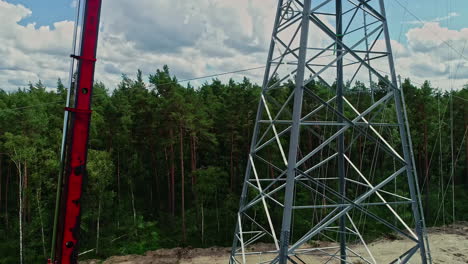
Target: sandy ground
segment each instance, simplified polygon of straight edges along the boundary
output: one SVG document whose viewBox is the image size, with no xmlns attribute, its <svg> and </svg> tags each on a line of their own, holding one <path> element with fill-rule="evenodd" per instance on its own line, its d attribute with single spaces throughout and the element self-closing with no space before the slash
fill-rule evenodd
<svg viewBox="0 0 468 264">
<path fill-rule="evenodd" d="M 148 252 L 143 256 L 132 255 L 112 257 L 104 261 L 91 260 L 80 262 L 80 264 L 161 264 L 224 264 L 228 263 L 229 252 L 230 248 L 224 248 L 215 247 L 204 249 L 190 249 L 184 248 L 162 249 Z M 434 264 L 444 263 L 451 264 L 468 264 L 468 223 L 465 223 L 443 228 L 433 228 L 429 230 L 430 247 Z M 377 263 L 388 263 L 395 259 L 399 252 L 403 252 L 412 247 L 415 243 L 402 239 L 391 240 L 387 239 L 383 239 L 369 244 L 370 251 L 374 253 L 374 257 Z M 316 253 L 315 255 L 302 256 L 303 262 L 312 264 L 324 263 L 329 259 Z M 265 255 L 247 257 L 247 263 L 257 263 L 271 259 L 271 256 Z M 360 246 L 351 246 L 351 250 L 359 253 L 368 258 L 364 247 Z M 262 251 L 272 246 L 259 244 L 254 246 L 256 251 Z M 366 263 L 357 258 L 350 257 L 349 260 L 354 264 Z M 410 263 L 415 264 L 420 263 L 418 257 L 414 256 Z M 323 244 L 319 247 L 332 247 L 337 246 L 332 244 Z M 330 260 L 329 264 L 338 263 Z M 350 251 L 349 256 L 353 255 Z"/>
</svg>

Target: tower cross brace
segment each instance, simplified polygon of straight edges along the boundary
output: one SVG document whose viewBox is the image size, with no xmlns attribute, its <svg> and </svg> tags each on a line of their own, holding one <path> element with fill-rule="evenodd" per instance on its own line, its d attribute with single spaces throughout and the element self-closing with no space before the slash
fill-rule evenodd
<svg viewBox="0 0 468 264">
<path fill-rule="evenodd" d="M 398 85 L 385 9 L 384 0 L 278 0 L 274 23 L 253 135 L 245 173 L 230 259 L 230 263 L 352 263 L 356 260 L 366 263 L 407 263 L 410 259 L 419 258 L 423 264 L 432 262 L 425 227 L 404 101 L 403 89 Z M 380 256 L 369 243 L 382 230 L 393 232 L 414 244 L 391 258 Z M 261 250 L 256 249 L 260 243 L 265 243 Z"/>
</svg>

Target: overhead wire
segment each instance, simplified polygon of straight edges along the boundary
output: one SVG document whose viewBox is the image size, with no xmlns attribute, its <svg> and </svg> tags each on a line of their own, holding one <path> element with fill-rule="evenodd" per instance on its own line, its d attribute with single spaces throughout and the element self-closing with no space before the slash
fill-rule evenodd
<svg viewBox="0 0 468 264">
<path fill-rule="evenodd" d="M 204 79 L 214 77 L 243 72 L 254 70 L 258 69 L 265 68 L 265 66 L 260 66 L 258 67 L 248 68 L 234 71 L 226 72 L 197 77 L 186 79 L 176 81 L 175 83 L 180 83 L 196 80 Z M 28 108 L 32 108 L 40 106 L 45 105 L 63 102 L 63 100 L 52 102 L 51 102 L 34 105 L 21 107 L 13 108 L 0 109 L 0 112 L 7 111 L 14 111 L 23 109 Z M 468 99 L 454 95 L 457 98 L 468 102 Z M 417 82 L 413 80 L 410 81 L 413 83 L 419 85 L 424 85 L 421 83 Z M 175 82 L 166 82 L 168 83 L 157 84 L 160 85 L 165 85 L 174 83 Z M 382 70 L 376 69 L 378 71 L 389 74 L 388 72 Z M 408 78 L 410 77 L 401 76 L 404 78 Z"/>
<path fill-rule="evenodd" d="M 456 77 L 452 74 L 451 76 L 452 81 L 450 82 L 451 86 L 450 99 L 451 106 L 450 117 L 450 132 L 451 154 L 451 158 L 452 160 L 450 177 L 449 181 L 448 185 L 449 184 L 451 180 L 452 190 L 452 223 L 456 222 L 455 221 L 455 183 L 454 176 L 455 170 L 454 149 L 454 125 L 453 92 L 453 83 Z M 450 13 L 452 9 L 452 2 L 448 0 L 447 4 L 449 5 L 449 13 Z M 451 20 L 451 17 L 449 16 L 448 23 L 450 27 Z M 464 50 L 465 46 L 464 48 L 463 46 L 463 52 Z M 452 70 L 451 67 L 450 70 Z M 456 71 L 455 74 L 457 73 Z"/>
<path fill-rule="evenodd" d="M 176 83 L 181 83 L 196 80 L 209 78 L 214 77 L 243 72 L 250 71 L 258 69 L 265 68 L 265 66 L 258 66 L 260 67 L 255 67 L 237 70 L 233 71 L 225 72 L 203 76 L 186 79 L 176 81 Z M 65 102 L 63 100 L 59 100 L 59 101 L 50 102 L 33 105 L 20 107 L 0 109 L 0 112 L 11 111 L 15 111 L 24 109 L 37 107 L 39 106 L 53 104 L 57 103 L 61 103 Z M 174 83 L 172 82 L 167 82 L 169 83 L 157 84 L 160 85 L 164 85 Z"/>
<path fill-rule="evenodd" d="M 443 199 L 442 201 L 443 193 L 443 172 L 442 151 L 442 145 L 443 147 L 442 140 L 442 119 L 440 109 L 440 95 L 437 96 L 438 102 L 438 128 L 439 138 L 438 136 L 439 144 L 439 183 L 438 198 L 439 204 L 440 206 L 440 201 L 443 205 L 444 203 Z M 446 111 L 448 107 L 446 107 L 444 112 L 444 116 Z M 433 151 L 434 151 L 437 144 L 434 144 L 434 148 Z M 432 153 L 431 155 L 431 162 L 432 160 Z M 435 226 L 436 222 L 434 222 Z"/>
<path fill-rule="evenodd" d="M 40 106 L 52 104 L 63 103 L 63 100 L 59 100 L 61 101 L 57 101 L 51 102 L 43 103 L 32 105 L 19 107 L 13 108 L 8 108 L 0 109 L 0 112 L 12 111 L 16 111 L 30 108 L 34 108 Z"/>
<path fill-rule="evenodd" d="M 466 130 L 465 128 L 464 134 L 459 146 L 457 155 L 455 161 L 455 163 L 457 163 L 460 156 L 460 154 L 462 150 L 463 146 L 462 145 L 466 137 L 468 131 L 468 127 Z M 452 182 L 450 181 L 454 181 L 453 176 L 455 175 L 451 175 L 449 179 L 449 181 L 442 195 L 443 195 L 442 200 L 444 200 L 450 186 L 448 185 Z M 437 213 L 436 220 L 434 221 L 437 221 L 439 217 L 440 212 L 442 207 L 440 206 Z"/>
<path fill-rule="evenodd" d="M 453 92 L 454 78 L 455 80 L 459 69 L 461 65 L 461 60 L 458 64 L 454 75 L 450 64 L 449 67 L 450 91 L 449 95 L 450 113 L 450 132 L 451 160 L 452 158 L 451 167 L 450 178 L 446 188 L 446 192 L 450 184 L 452 185 L 452 222 L 456 221 L 455 220 L 455 189 L 453 177 L 454 177 L 454 151 L 453 144 L 454 146 L 453 125 L 454 118 L 453 115 L 453 99 L 454 95 Z M 465 58 L 464 53 L 466 44 L 466 40 L 465 42 L 462 51 L 460 52 L 453 47 L 450 42 L 444 40 L 440 40 L 449 48 L 448 53 L 449 58 L 452 58 L 451 50 L 458 54 L 461 58 Z M 403 9 L 415 18 L 422 23 L 424 23 L 424 21 L 418 17 L 400 2 L 399 0 L 395 0 Z M 443 208 L 444 204 L 445 194 L 442 187 L 442 196 L 441 205 Z M 447 2 L 447 12 L 451 12 L 451 2 Z M 451 17 L 448 17 L 447 27 L 450 27 Z M 435 31 L 428 30 L 436 36 L 439 36 Z M 441 126 L 439 121 L 439 137 L 442 135 L 440 130 Z M 466 99 L 457 96 L 457 98 L 467 101 Z M 444 216 L 445 213 L 445 208 L 441 211 Z M 441 146 L 441 137 L 439 143 Z M 445 224 L 445 216 L 443 218 Z M 413 81 L 413 83 L 419 84 L 418 83 Z M 424 184 L 430 184 L 425 182 L 424 182 Z M 440 210 L 440 206 L 438 213 L 439 214 Z M 433 223 L 436 224 L 437 220 Z M 431 156 L 431 162 L 432 160 L 432 154 Z"/>
<path fill-rule="evenodd" d="M 184 79 L 176 81 L 175 83 L 180 83 L 198 80 L 215 77 L 244 72 L 265 68 L 266 66 L 262 65 L 264 66 L 259 66 L 247 68 L 236 70 L 223 72 L 207 75 Z M 422 22 L 425 22 L 419 18 L 398 0 L 395 0 L 403 9 L 417 19 Z M 458 52 L 460 51 L 454 50 L 456 52 L 464 58 L 467 58 L 463 56 L 463 55 L 465 47 L 464 47 L 462 53 Z M 442 41 L 446 44 L 453 49 L 454 49 L 450 44 L 445 41 Z M 175 82 L 166 82 L 168 83 L 157 84 L 160 85 L 164 85 L 173 83 Z M 389 73 L 382 70 L 376 69 L 377 70 L 384 73 L 389 74 Z M 420 85 L 423 85 L 420 83 L 418 83 L 412 80 L 413 83 Z M 5 110 L 0 110 L 0 111 L 9 110 L 17 110 L 15 109 L 3 109 Z M 460 97 L 457 97 L 463 100 L 468 101 L 468 100 Z M 459 63 L 457 69 L 460 67 L 461 63 Z M 40 105 L 35 105 L 33 106 L 29 106 L 32 107 L 38 106 Z M 399 35 L 399 39 L 401 36 L 401 31 Z M 435 35 L 436 33 L 432 31 Z M 46 103 L 49 104 L 51 103 Z"/>
<path fill-rule="evenodd" d="M 439 37 L 441 42 L 443 43 L 455 52 L 460 56 L 465 59 L 468 60 L 468 57 L 464 56 L 464 54 L 459 51 L 455 48 L 448 42 L 440 38 L 440 37 L 437 33 L 432 30 L 428 30 L 436 36 Z M 399 0 L 393 0 L 396 2 L 404 9 L 412 16 L 419 21 L 419 22 L 424 23 L 425 21 L 421 19 L 417 16 L 400 2 Z"/>
<path fill-rule="evenodd" d="M 452 179 L 454 172 L 454 157 L 453 144 L 454 146 L 453 137 L 453 118 L 453 96 L 464 101 L 468 101 L 467 99 L 454 95 L 454 81 L 457 77 L 460 66 L 462 61 L 460 60 L 457 66 L 454 75 L 451 67 L 449 66 L 450 91 L 449 96 L 450 98 L 448 103 L 450 106 L 450 134 L 452 163 L 451 166 L 450 179 L 447 185 L 447 190 L 451 183 L 452 191 L 452 222 L 455 218 L 455 196 L 454 181 Z M 449 48 L 448 55 L 451 59 L 452 57 L 451 51 L 454 51 L 463 58 L 467 59 L 464 55 L 466 44 L 466 40 L 465 42 L 462 51 L 460 52 L 454 48 L 448 41 L 441 41 Z M 406 7 L 399 1 L 395 0 L 405 11 L 409 13 L 419 21 L 423 23 L 424 21 L 419 18 Z M 451 12 L 451 3 L 447 3 L 447 12 Z M 450 27 L 451 17 L 448 18 L 447 26 Z M 420 85 L 424 85 L 415 81 L 411 80 L 411 82 Z M 433 31 L 430 32 L 437 36 L 439 35 Z M 442 209 L 442 214 L 444 214 L 446 210 Z M 442 207 L 444 202 L 442 199 Z M 445 215 L 443 219 L 445 223 Z M 439 144 L 442 144 L 441 139 Z M 443 193 L 444 198 L 446 193 Z M 377 69 L 378 71 L 385 72 Z M 432 154 L 431 159 L 432 161 Z M 439 210 L 440 213 L 440 207 Z"/>
<path fill-rule="evenodd" d="M 400 28 L 399 36 L 398 39 L 398 43 L 401 43 L 401 38 L 402 36 L 404 23 L 401 23 Z M 406 16 L 407 13 L 405 9 L 404 10 L 405 12 L 403 14 L 403 20 L 405 20 Z M 406 0 L 405 5 L 406 3 L 406 8 L 408 4 L 408 0 Z M 396 51 L 395 53 L 397 53 Z"/>
<path fill-rule="evenodd" d="M 453 97 L 460 99 L 466 102 L 468 102 L 468 99 L 461 97 L 453 95 Z"/>
<path fill-rule="evenodd" d="M 204 76 L 195 77 L 181 80 L 177 81 L 177 83 L 181 83 L 209 78 L 233 74 L 261 69 L 267 66 L 257 66 L 259 67 L 254 67 L 243 69 L 212 74 Z M 46 105 L 61 103 L 63 103 L 63 99 L 59 101 L 56 101 L 27 106 L 12 108 L 4 109 L 0 109 L 0 112 L 11 111 L 15 111 L 32 108 L 41 106 Z M 468 59 L 463 55 L 465 47 L 463 49 L 461 53 L 454 49 L 452 45 L 446 41 L 441 41 L 456 52 L 463 58 Z M 405 7 L 401 5 L 400 1 L 394 0 L 399 4 L 411 15 L 420 21 L 424 22 L 416 16 L 410 11 Z M 453 139 L 453 115 L 451 119 L 452 123 L 452 141 Z M 459 63 L 456 71 L 454 76 L 456 76 L 461 63 Z M 458 96 L 453 96 L 465 101 L 468 101 L 468 100 Z M 162 85 L 173 83 L 174 82 L 167 82 L 169 83 L 157 84 Z M 453 178 L 453 171 L 452 173 L 451 178 Z M 453 110 L 453 104 L 452 106 L 452 112 Z M 453 170 L 453 164 L 451 169 Z M 400 34 L 401 37 L 401 31 Z M 452 153 L 453 156 L 453 150 Z M 452 183 L 453 185 L 453 179 Z M 416 83 L 418 82 L 413 82 Z"/>
<path fill-rule="evenodd" d="M 203 76 L 185 79 L 177 81 L 177 83 L 179 83 L 197 80 L 215 77 L 231 74 L 239 73 L 244 72 L 260 69 L 267 67 L 265 66 L 256 66 L 258 67 L 254 67 L 243 69 L 225 72 Z M 161 85 L 165 85 L 163 84 L 158 84 Z M 169 82 L 168 84 L 170 84 Z"/>
</svg>

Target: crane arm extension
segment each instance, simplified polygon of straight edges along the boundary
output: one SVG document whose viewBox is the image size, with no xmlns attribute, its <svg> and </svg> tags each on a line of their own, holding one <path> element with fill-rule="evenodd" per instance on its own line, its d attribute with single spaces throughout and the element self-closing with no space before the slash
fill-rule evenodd
<svg viewBox="0 0 468 264">
<path fill-rule="evenodd" d="M 95 66 L 99 27 L 100 15 L 102 0 L 86 0 L 84 7 L 84 12 L 81 41 L 81 49 L 80 56 L 72 55 L 78 62 L 76 83 L 74 93 L 75 99 L 73 108 L 66 108 L 65 111 L 69 111 L 71 115 L 70 124 L 66 143 L 67 153 L 63 167 L 63 185 L 57 188 L 63 188 L 60 202 L 61 206 L 59 215 L 58 230 L 55 240 L 55 253 L 49 263 L 64 264 L 77 264 L 81 210 L 81 198 L 83 190 L 83 185 L 86 175 L 86 166 L 88 147 L 89 130 L 91 117 L 91 100 L 93 88 Z"/>
</svg>

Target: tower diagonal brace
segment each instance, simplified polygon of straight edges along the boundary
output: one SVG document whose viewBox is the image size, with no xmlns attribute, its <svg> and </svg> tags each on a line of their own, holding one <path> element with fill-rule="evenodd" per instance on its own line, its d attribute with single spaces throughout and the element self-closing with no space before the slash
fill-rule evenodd
<svg viewBox="0 0 468 264">
<path fill-rule="evenodd" d="M 230 259 L 230 263 L 306 263 L 312 257 L 314 263 L 327 263 L 331 260 L 341 264 L 352 263 L 355 258 L 371 263 L 383 263 L 381 255 L 365 240 L 377 234 L 368 234 L 365 226 L 374 225 L 403 236 L 409 246 L 390 258 L 406 264 L 418 257 L 423 264 L 431 263 L 421 210 L 420 198 L 410 138 L 401 91 L 398 85 L 385 9 L 383 0 L 278 0 L 274 24 L 248 160 L 245 173 Z M 310 240 L 334 240 L 328 249 L 321 248 Z M 255 243 L 266 243 L 272 247 L 261 251 L 255 250 Z M 375 65 L 388 67 L 389 76 L 383 76 Z M 311 252 L 320 252 L 329 257 L 321 258 Z M 362 90 L 356 95 L 356 87 Z"/>
</svg>

